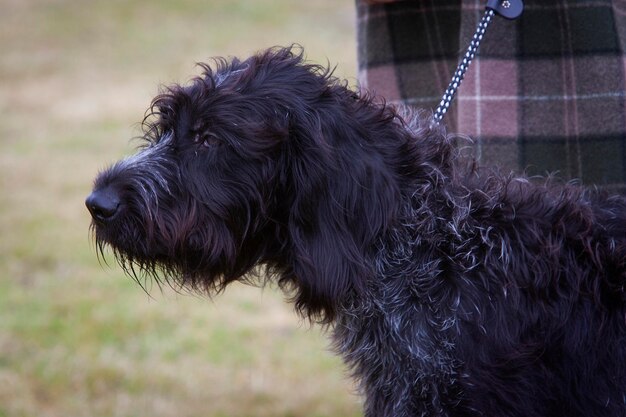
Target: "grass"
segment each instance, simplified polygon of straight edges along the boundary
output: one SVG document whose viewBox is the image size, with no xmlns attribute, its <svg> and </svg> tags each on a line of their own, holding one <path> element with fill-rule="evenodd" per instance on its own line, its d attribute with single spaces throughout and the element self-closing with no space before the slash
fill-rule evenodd
<svg viewBox="0 0 626 417">
<path fill-rule="evenodd" d="M 328 352 L 326 338 L 316 329 L 302 324 L 278 292 L 235 285 L 213 301 L 154 288 L 148 295 L 114 265 L 99 265 L 88 231 L 89 217 L 82 203 L 98 171 L 134 148 L 129 139 L 138 134 L 137 124 L 160 82 L 184 81 L 197 74 L 194 64 L 215 55 L 246 55 L 271 45 L 303 44 L 311 61 L 336 63 L 338 75 L 351 79 L 356 75 L 353 1 L 320 0 L 312 1 L 280 0 L 145 1 L 131 0 L 0 0 L 0 256 L 0 417 L 53 416 L 285 416 L 359 416 L 359 402 L 339 360 Z"/>
</svg>

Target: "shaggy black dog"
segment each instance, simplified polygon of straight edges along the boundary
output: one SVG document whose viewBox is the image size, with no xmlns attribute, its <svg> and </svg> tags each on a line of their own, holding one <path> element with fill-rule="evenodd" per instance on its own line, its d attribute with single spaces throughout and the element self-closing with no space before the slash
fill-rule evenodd
<svg viewBox="0 0 626 417">
<path fill-rule="evenodd" d="M 382 105 L 333 78 L 327 69 L 304 62 L 301 52 L 290 49 L 271 49 L 243 61 L 218 59 L 187 86 L 173 85 L 155 98 L 144 122 L 146 144 L 138 153 L 113 165 L 96 178 L 94 190 L 87 200 L 98 246 L 109 245 L 126 271 L 214 294 L 235 280 L 276 282 L 290 295 L 301 315 L 330 326 L 335 347 L 360 383 L 365 399 L 365 416 L 376 416 L 626 416 L 626 318 L 625 314 L 626 200 L 568 185 L 538 184 L 461 164 L 450 137 L 407 109 Z"/>
</svg>

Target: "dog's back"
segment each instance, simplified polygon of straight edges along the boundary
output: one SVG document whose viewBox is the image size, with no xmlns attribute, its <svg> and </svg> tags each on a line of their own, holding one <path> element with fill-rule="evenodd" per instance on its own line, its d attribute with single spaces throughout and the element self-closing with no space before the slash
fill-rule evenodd
<svg viewBox="0 0 626 417">
<path fill-rule="evenodd" d="M 626 379 L 626 291 L 626 201 L 623 197 L 549 181 L 539 184 L 526 178 L 505 177 L 489 169 L 475 170 L 465 166 L 430 194 L 416 192 L 400 226 L 379 243 L 377 279 L 368 288 L 368 302 L 342 316 L 335 332 L 336 344 L 363 383 L 369 415 L 600 416 L 625 416 Z"/>
</svg>

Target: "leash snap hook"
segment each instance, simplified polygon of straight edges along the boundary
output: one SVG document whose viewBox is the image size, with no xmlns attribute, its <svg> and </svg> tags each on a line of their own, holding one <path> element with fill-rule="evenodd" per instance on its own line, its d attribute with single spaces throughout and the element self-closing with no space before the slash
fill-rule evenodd
<svg viewBox="0 0 626 417">
<path fill-rule="evenodd" d="M 524 6 L 522 0 L 488 0 L 486 7 L 492 10 L 501 16 L 507 19 L 513 20 L 518 18 L 522 14 Z"/>
</svg>

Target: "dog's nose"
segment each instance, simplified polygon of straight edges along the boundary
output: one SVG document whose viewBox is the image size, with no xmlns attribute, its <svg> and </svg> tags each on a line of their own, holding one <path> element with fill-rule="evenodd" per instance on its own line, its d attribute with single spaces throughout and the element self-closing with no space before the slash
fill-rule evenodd
<svg viewBox="0 0 626 417">
<path fill-rule="evenodd" d="M 108 188 L 93 191 L 87 198 L 85 202 L 87 208 L 91 214 L 93 219 L 99 222 L 105 222 L 113 217 L 118 211 L 120 204 L 120 200 L 117 194 L 112 190 Z"/>
</svg>

